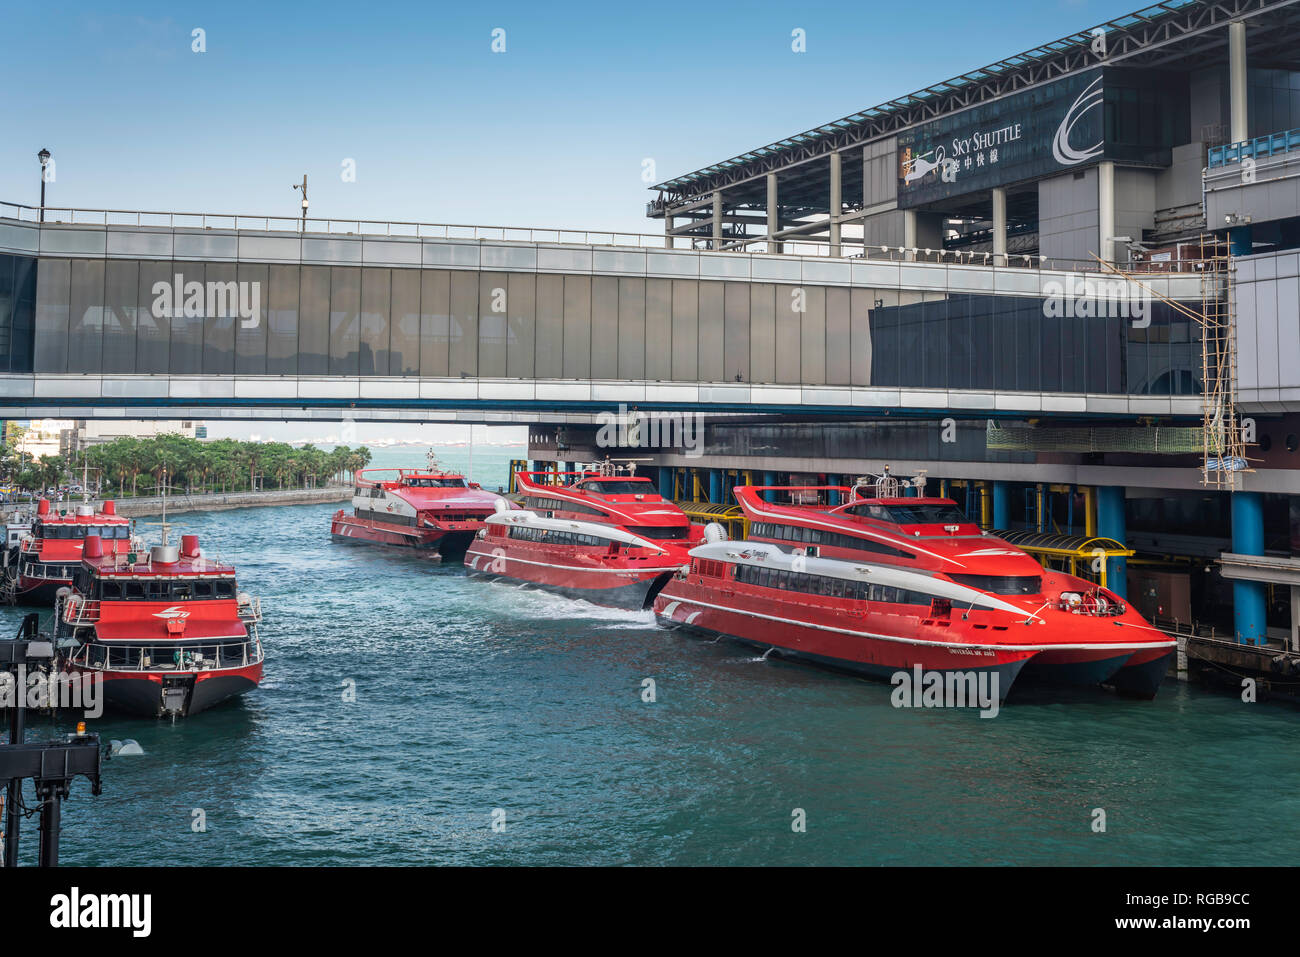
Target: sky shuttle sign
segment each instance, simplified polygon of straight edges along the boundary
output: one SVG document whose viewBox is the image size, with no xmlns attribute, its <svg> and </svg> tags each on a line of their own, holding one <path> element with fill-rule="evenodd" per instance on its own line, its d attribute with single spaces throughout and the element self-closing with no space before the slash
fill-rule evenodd
<svg viewBox="0 0 1300 957">
<path fill-rule="evenodd" d="M 898 203 L 904 209 L 1059 172 L 1101 159 L 1104 153 L 1103 75 L 1100 68 L 972 108 L 898 134 Z"/>
</svg>

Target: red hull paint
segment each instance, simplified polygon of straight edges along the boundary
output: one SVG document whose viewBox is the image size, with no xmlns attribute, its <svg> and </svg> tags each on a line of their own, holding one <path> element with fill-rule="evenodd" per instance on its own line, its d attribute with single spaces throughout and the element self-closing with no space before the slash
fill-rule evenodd
<svg viewBox="0 0 1300 957">
<path fill-rule="evenodd" d="M 552 546 L 529 542 L 490 538 L 475 540 L 466 553 L 465 564 L 472 575 L 494 578 L 504 578 L 532 584 L 544 589 L 610 606 L 643 608 L 656 583 L 677 570 L 684 562 L 685 556 L 675 561 L 669 556 L 651 556 L 643 559 L 604 554 L 600 548 Z"/>
<path fill-rule="evenodd" d="M 1151 697 L 1164 673 L 1159 663 L 1170 655 L 1172 642 L 1131 611 L 1102 618 L 1044 606 L 1036 597 L 983 596 L 973 589 L 964 597 L 939 579 L 880 566 L 814 558 L 802 560 L 765 544 L 730 543 L 693 550 L 690 573 L 673 577 L 652 601 L 660 623 L 713 636 L 725 636 L 796 658 L 884 678 L 915 667 L 940 672 L 994 669 L 1001 674 L 1001 695 L 1019 675 L 1067 684 L 1094 685 L 1112 681 L 1125 692 Z M 831 584 L 809 591 L 795 591 L 760 576 L 770 570 L 772 574 Z M 879 598 L 863 589 L 883 588 Z M 949 598 L 934 598 L 948 589 Z"/>
<path fill-rule="evenodd" d="M 893 569 L 930 576 L 934 582 L 958 584 L 1024 610 L 1019 620 L 1034 619 L 1032 626 L 1019 625 L 1013 612 L 1000 612 L 1001 619 L 1013 621 L 1008 637 L 1040 648 L 1024 666 L 1022 680 L 1086 686 L 1104 684 L 1148 698 L 1154 694 L 1170 658 L 1173 642 L 1112 593 L 1087 580 L 1042 567 L 1028 553 L 978 529 L 950 499 L 886 494 L 873 498 L 871 486 L 781 487 L 739 486 L 733 492 L 751 524 L 751 540 L 770 544 L 788 553 L 798 551 L 867 568 Z M 993 623 L 978 624 L 987 612 L 962 613 L 963 601 L 948 602 L 952 641 L 987 642 Z M 912 638 L 924 637 L 923 623 L 917 618 L 902 632 L 888 632 Z M 674 594 L 675 581 L 663 593 Z"/>
<path fill-rule="evenodd" d="M 352 541 L 371 544 L 443 551 L 445 546 L 459 546 L 445 549 L 449 551 L 463 551 L 466 544 L 482 526 L 482 522 L 449 523 L 446 527 L 417 529 L 364 519 L 340 510 L 333 517 L 331 523 L 331 534 L 335 541 Z"/>
<path fill-rule="evenodd" d="M 654 599 L 655 616 L 663 624 L 712 635 L 724 635 L 758 647 L 773 648 L 793 656 L 883 677 L 919 665 L 927 671 L 968 671 L 1022 665 L 1038 652 L 1017 647 L 1013 644 L 969 643 L 954 639 L 951 627 L 928 625 L 922 615 L 907 613 L 901 605 L 892 610 L 866 614 L 847 611 L 827 604 L 836 600 L 801 594 L 776 597 L 711 587 L 689 580 L 672 579 Z"/>
</svg>

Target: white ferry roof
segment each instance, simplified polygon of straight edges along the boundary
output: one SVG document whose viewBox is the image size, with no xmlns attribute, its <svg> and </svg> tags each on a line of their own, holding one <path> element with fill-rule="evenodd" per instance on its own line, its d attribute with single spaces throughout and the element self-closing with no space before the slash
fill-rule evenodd
<svg viewBox="0 0 1300 957">
<path fill-rule="evenodd" d="M 870 583 L 924 593 L 949 600 L 956 606 L 976 606 L 1010 612 L 1019 616 L 1034 617 L 1024 608 L 978 590 L 934 577 L 928 574 L 887 565 L 871 564 L 841 559 L 801 556 L 784 551 L 772 544 L 743 540 L 706 543 L 690 550 L 689 554 L 694 558 L 797 571 L 823 576 Z M 800 567 L 793 568 L 797 558 Z"/>
<path fill-rule="evenodd" d="M 594 536 L 606 540 L 653 549 L 658 552 L 668 551 L 658 544 L 617 527 L 603 524 L 562 519 L 540 517 L 536 512 L 524 509 L 513 509 L 495 513 L 486 518 L 486 524 L 516 526 L 569 532 Z"/>
</svg>

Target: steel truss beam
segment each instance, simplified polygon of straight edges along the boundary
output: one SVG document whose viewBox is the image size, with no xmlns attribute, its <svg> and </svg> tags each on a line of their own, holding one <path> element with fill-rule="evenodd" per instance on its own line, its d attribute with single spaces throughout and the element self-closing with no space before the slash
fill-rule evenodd
<svg viewBox="0 0 1300 957">
<path fill-rule="evenodd" d="M 1226 41 L 1216 33 L 1233 20 L 1246 20 L 1252 28 L 1252 59 L 1284 54 L 1293 60 L 1300 35 L 1300 0 L 1170 0 L 953 79 L 691 174 L 653 186 L 663 197 L 647 205 L 647 216 L 658 217 L 706 194 L 747 183 L 760 177 L 877 140 L 914 126 L 1102 64 L 1155 68 L 1226 49 Z M 1101 59 L 1091 51 L 1095 29 L 1105 30 L 1106 56 Z"/>
</svg>

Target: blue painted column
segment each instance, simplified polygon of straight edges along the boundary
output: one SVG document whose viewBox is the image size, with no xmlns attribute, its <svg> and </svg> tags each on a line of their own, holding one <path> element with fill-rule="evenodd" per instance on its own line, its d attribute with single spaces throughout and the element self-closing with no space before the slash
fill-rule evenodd
<svg viewBox="0 0 1300 957">
<path fill-rule="evenodd" d="M 1096 489 L 1097 495 L 1097 536 L 1113 539 L 1121 544 L 1125 544 L 1126 530 L 1124 488 L 1115 486 L 1100 486 Z M 1107 559 L 1107 588 L 1122 598 L 1127 598 L 1127 563 L 1125 557 Z"/>
<path fill-rule="evenodd" d="M 1263 582 L 1245 581 L 1233 581 L 1234 627 L 1237 643 L 1260 646 L 1266 642 L 1266 590 Z M 1263 503 L 1261 492 L 1234 492 L 1231 497 L 1232 552 L 1243 555 L 1262 555 L 1264 551 Z"/>
<path fill-rule="evenodd" d="M 995 481 L 992 485 L 992 528 L 999 530 L 1009 530 L 1009 512 L 1010 486 L 1006 482 Z"/>
<path fill-rule="evenodd" d="M 1251 255 L 1253 251 L 1252 227 L 1248 225 L 1230 228 L 1228 232 L 1230 252 L 1234 256 L 1242 256 Z"/>
<path fill-rule="evenodd" d="M 719 504 L 723 502 L 723 474 L 721 469 L 709 469 L 709 499 L 710 503 Z"/>
<path fill-rule="evenodd" d="M 666 467 L 659 467 L 658 472 L 658 490 L 661 497 L 668 500 L 672 500 L 673 496 L 673 469 Z"/>
<path fill-rule="evenodd" d="M 769 486 L 777 484 L 776 472 L 766 471 L 763 474 L 763 484 Z M 772 491 L 763 492 L 764 499 L 769 502 L 774 501 L 776 493 Z"/>
<path fill-rule="evenodd" d="M 837 491 L 829 491 L 827 497 L 829 505 L 833 507 L 840 505 L 840 493 Z M 826 481 L 826 485 L 836 485 L 841 484 L 840 477 L 834 474 L 827 474 Z"/>
</svg>

